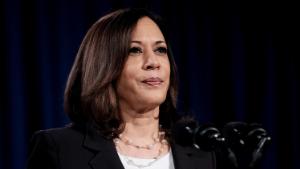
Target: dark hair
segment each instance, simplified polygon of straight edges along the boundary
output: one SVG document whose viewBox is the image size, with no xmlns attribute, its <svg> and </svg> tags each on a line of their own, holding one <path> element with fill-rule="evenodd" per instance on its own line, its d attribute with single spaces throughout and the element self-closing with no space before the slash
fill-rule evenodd
<svg viewBox="0 0 300 169">
<path fill-rule="evenodd" d="M 118 108 L 118 99 L 116 92 L 115 84 L 121 73 L 129 52 L 131 37 L 131 33 L 140 18 L 146 16 L 152 19 L 160 28 L 166 40 L 171 71 L 170 78 L 170 84 L 166 99 L 160 106 L 160 111 L 159 118 L 160 123 L 164 129 L 169 129 L 176 117 L 176 112 L 175 114 L 177 91 L 177 81 L 176 66 L 172 54 L 165 30 L 160 17 L 144 9 L 121 9 L 106 15 L 99 19 L 88 31 L 81 44 L 67 82 L 64 99 L 64 105 L 65 111 L 73 122 L 80 123 L 92 120 L 96 122 L 101 133 L 107 138 L 112 138 L 124 130 L 120 128 L 122 121 Z"/>
</svg>

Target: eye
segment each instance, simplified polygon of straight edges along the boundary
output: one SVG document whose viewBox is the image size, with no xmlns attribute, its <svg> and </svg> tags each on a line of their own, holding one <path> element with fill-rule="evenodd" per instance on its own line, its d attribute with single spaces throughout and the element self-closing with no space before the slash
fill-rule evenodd
<svg viewBox="0 0 300 169">
<path fill-rule="evenodd" d="M 129 50 L 129 55 L 137 55 L 143 52 L 141 48 L 139 47 L 131 47 Z"/>
<path fill-rule="evenodd" d="M 167 54 L 167 48 L 165 47 L 159 47 L 154 51 L 160 55 L 164 55 Z"/>
</svg>

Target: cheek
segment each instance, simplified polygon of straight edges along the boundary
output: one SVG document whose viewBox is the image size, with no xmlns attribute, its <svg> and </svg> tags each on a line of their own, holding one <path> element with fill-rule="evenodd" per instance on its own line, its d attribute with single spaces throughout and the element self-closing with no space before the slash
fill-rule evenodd
<svg viewBox="0 0 300 169">
<path fill-rule="evenodd" d="M 131 82 L 132 84 L 135 80 L 137 72 L 136 70 L 131 68 L 126 68 L 128 69 L 124 69 L 124 71 L 121 75 L 121 83 L 126 86 L 128 86 L 132 85 Z"/>
<path fill-rule="evenodd" d="M 171 69 L 170 64 L 168 59 L 165 63 L 165 67 L 164 65 L 165 69 L 165 73 L 169 81 L 170 79 L 171 73 Z"/>
<path fill-rule="evenodd" d="M 141 62 L 142 61 L 140 61 L 136 58 L 129 57 L 126 62 L 123 68 L 123 70 L 121 76 L 124 76 L 124 78 L 132 79 L 137 73 L 139 70 L 141 66 L 140 67 Z"/>
<path fill-rule="evenodd" d="M 129 67 L 125 65 L 118 81 L 116 85 L 118 94 L 120 96 L 125 94 L 126 96 L 132 89 L 130 88 L 133 88 L 134 84 L 136 71 L 130 67 Z"/>
</svg>

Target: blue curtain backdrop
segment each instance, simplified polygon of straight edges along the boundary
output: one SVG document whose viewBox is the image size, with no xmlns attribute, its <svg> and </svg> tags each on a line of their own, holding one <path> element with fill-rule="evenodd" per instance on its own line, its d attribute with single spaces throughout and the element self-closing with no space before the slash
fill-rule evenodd
<svg viewBox="0 0 300 169">
<path fill-rule="evenodd" d="M 112 0 L 108 1 L 86 0 L 37 0 L 33 1 L 17 0 L 2 0 L 0 5 L 1 19 L 1 44 L 0 69 L 1 77 L 0 88 L 1 92 L 0 103 L 0 169 L 24 169 L 28 153 L 28 144 L 34 131 L 47 128 L 63 126 L 69 122 L 63 111 L 63 92 L 68 74 L 81 41 L 88 28 L 101 16 L 114 9 L 125 7 L 147 7 L 165 18 L 169 31 L 173 50 L 179 70 L 180 78 L 180 91 L 178 105 L 178 112 L 191 113 L 203 124 L 210 122 L 221 126 L 231 121 L 257 122 L 262 124 L 272 137 L 273 141 L 264 155 L 261 168 L 266 169 L 300 169 L 299 159 L 300 153 L 299 94 L 300 77 L 299 70 L 299 40 L 298 36 L 296 6 L 287 2 L 283 3 L 243 3 L 231 1 L 224 2 L 204 1 L 195 2 L 181 1 L 152 1 L 144 2 L 132 0 Z"/>
</svg>

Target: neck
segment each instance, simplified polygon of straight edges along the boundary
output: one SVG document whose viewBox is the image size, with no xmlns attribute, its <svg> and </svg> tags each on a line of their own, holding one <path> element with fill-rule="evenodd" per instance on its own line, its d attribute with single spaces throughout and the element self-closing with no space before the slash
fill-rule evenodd
<svg viewBox="0 0 300 169">
<path fill-rule="evenodd" d="M 125 128 L 122 134 L 131 139 L 143 141 L 151 139 L 158 134 L 159 128 L 159 117 L 158 119 L 159 113 L 159 106 L 155 107 L 155 108 L 142 111 L 137 111 L 132 109 L 124 108 L 126 107 L 121 108 L 121 112 Z"/>
<path fill-rule="evenodd" d="M 159 124 L 158 119 L 140 118 L 138 119 L 133 119 L 125 121 L 125 128 L 123 134 L 132 139 L 146 138 L 149 139 L 149 138 L 153 139 L 153 137 L 157 135 L 159 130 Z"/>
</svg>

